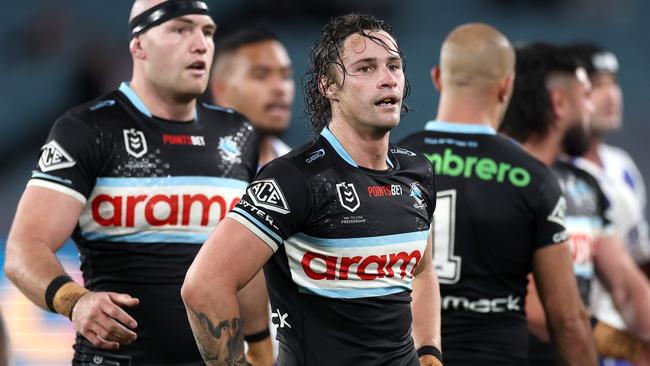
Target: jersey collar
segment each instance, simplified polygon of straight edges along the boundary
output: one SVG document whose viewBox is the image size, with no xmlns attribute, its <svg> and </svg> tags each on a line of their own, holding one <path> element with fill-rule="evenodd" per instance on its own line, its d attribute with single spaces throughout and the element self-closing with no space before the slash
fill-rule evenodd
<svg viewBox="0 0 650 366">
<path fill-rule="evenodd" d="M 486 125 L 482 125 L 463 123 L 454 123 L 436 120 L 428 121 L 425 126 L 425 130 L 430 131 L 447 132 L 452 133 L 473 134 L 477 134 L 496 135 L 496 131 L 491 127 Z"/>
<path fill-rule="evenodd" d="M 122 82 L 119 87 L 118 90 L 127 97 L 132 104 L 143 114 L 150 118 L 154 117 L 153 116 L 144 103 L 130 86 L 128 82 Z M 198 113 L 195 108 L 194 119 L 197 120 Z"/>
<path fill-rule="evenodd" d="M 327 126 L 321 131 L 321 135 L 325 138 L 334 149 L 341 158 L 349 164 L 354 167 L 358 168 L 358 165 L 344 148 L 333 133 L 329 129 Z M 394 165 L 390 159 L 391 158 L 387 155 L 386 163 L 392 168 L 394 168 Z"/>
</svg>

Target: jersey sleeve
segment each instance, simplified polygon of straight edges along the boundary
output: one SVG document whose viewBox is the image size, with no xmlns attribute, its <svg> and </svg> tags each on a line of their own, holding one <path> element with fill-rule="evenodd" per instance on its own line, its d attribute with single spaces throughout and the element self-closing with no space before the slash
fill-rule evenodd
<svg viewBox="0 0 650 366">
<path fill-rule="evenodd" d="M 99 157 L 100 142 L 97 137 L 93 128 L 76 117 L 68 113 L 57 120 L 51 130 L 46 143 L 42 146 L 40 156 L 36 167 L 27 186 L 38 186 L 54 190 L 68 195 L 78 200 L 84 205 L 92 190 L 101 165 Z"/>
<path fill-rule="evenodd" d="M 278 158 L 265 166 L 259 173 L 255 181 L 250 184 L 241 200 L 228 215 L 243 225 L 261 239 L 275 252 L 284 241 L 298 231 L 302 224 L 308 219 L 312 201 L 308 184 L 303 174 L 287 159 Z"/>
<path fill-rule="evenodd" d="M 565 225 L 565 221 L 567 202 L 555 177 L 549 172 L 539 188 L 539 195 L 535 214 L 534 231 L 534 240 L 535 250 L 549 245 L 560 243 L 568 239 L 568 233 Z"/>
</svg>

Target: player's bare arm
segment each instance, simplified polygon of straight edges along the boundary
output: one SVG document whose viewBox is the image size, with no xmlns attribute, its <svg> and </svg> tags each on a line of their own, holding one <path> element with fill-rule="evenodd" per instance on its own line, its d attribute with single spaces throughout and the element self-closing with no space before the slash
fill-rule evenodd
<svg viewBox="0 0 650 366">
<path fill-rule="evenodd" d="M 65 194 L 45 188 L 29 186 L 25 191 L 19 203 L 14 221 L 7 242 L 7 251 L 5 265 L 5 273 L 27 297 L 43 309 L 53 308 L 59 313 L 72 319 L 76 329 L 96 346 L 108 349 L 116 349 L 121 344 L 129 344 L 138 337 L 133 330 L 137 327 L 137 322 L 126 313 L 121 306 L 136 306 L 139 301 L 125 294 L 109 293 L 92 293 L 73 282 L 65 282 L 53 295 L 52 304 L 47 304 L 46 291 L 55 279 L 66 275 L 54 254 L 66 241 L 74 229 L 83 206 L 79 201 Z"/>
<path fill-rule="evenodd" d="M 416 268 L 412 285 L 413 289 L 412 295 L 413 301 L 411 305 L 413 317 L 412 334 L 416 349 L 421 351 L 422 347 L 431 346 L 435 347 L 437 350 L 441 350 L 441 342 L 440 329 L 441 325 L 440 300 L 440 293 L 438 281 L 432 257 L 432 239 L 430 234 L 429 236 L 426 248 L 422 259 Z M 421 365 L 429 365 L 433 366 L 442 364 L 439 359 L 430 354 L 423 354 L 420 358 Z"/>
<path fill-rule="evenodd" d="M 236 292 L 248 283 L 272 254 L 272 250 L 250 231 L 232 219 L 226 218 L 217 227 L 203 246 L 189 270 L 182 288 L 182 296 L 186 306 L 189 320 L 198 347 L 205 362 L 210 365 L 247 365 L 243 351 L 243 331 Z M 231 269 L 223 272 L 222 268 Z"/>
<path fill-rule="evenodd" d="M 610 292 L 617 308 L 630 331 L 646 341 L 650 340 L 650 297 L 650 286 L 647 280 L 624 247 L 620 238 L 614 235 L 608 235 L 601 238 L 597 245 L 596 254 L 594 258 L 598 276 Z"/>
<path fill-rule="evenodd" d="M 590 326 L 587 313 L 581 300 L 573 272 L 570 251 L 567 242 L 538 249 L 535 253 L 533 259 L 535 286 L 532 295 L 527 298 L 527 315 L 542 321 L 546 319 L 545 329 L 542 329 L 542 339 L 550 339 L 558 353 L 562 364 L 569 365 L 594 365 L 597 360 L 596 350 L 591 338 Z M 530 314 L 529 311 L 534 304 L 529 305 L 528 301 L 533 302 L 537 296 L 537 309 L 543 308 L 543 314 Z M 538 327 L 536 335 L 541 333 Z M 545 330 L 548 330 L 548 334 L 543 334 Z"/>
</svg>

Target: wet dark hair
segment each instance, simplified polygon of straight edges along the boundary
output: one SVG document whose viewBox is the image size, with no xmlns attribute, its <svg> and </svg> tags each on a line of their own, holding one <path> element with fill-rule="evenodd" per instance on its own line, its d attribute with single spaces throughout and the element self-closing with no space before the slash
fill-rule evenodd
<svg viewBox="0 0 650 366">
<path fill-rule="evenodd" d="M 389 24 L 370 15 L 353 13 L 332 18 L 322 29 L 320 39 L 315 43 L 310 52 L 308 70 L 303 80 L 306 110 L 309 115 L 314 132 L 318 133 L 328 124 L 331 117 L 331 107 L 330 102 L 323 94 L 321 90 L 321 80 L 327 80 L 326 87 L 336 82 L 335 71 L 336 66 L 342 71 L 343 79 L 340 84 L 344 84 L 347 73 L 342 61 L 342 55 L 344 42 L 351 34 L 359 34 L 386 49 L 400 55 L 402 62 L 402 68 L 405 69 L 405 61 L 403 53 L 392 45 L 386 43 L 383 39 L 369 34 L 372 31 L 384 31 L 397 41 Z M 409 110 L 404 101 L 410 90 L 406 75 L 401 108 L 402 114 L 406 114 Z"/>
<path fill-rule="evenodd" d="M 222 34 L 217 33 L 215 37 L 215 41 L 214 62 L 224 55 L 233 53 L 245 46 L 266 41 L 280 41 L 276 34 L 265 28 L 257 26 L 247 26 L 232 30 L 232 31 Z"/>
<path fill-rule="evenodd" d="M 559 74 L 574 75 L 576 70 L 581 64 L 567 48 L 544 43 L 535 43 L 516 48 L 516 75 L 513 94 L 501 125 L 500 131 L 521 142 L 528 140 L 532 136 L 545 136 L 550 129 L 553 116 L 552 105 L 546 84 L 549 76 Z"/>
</svg>

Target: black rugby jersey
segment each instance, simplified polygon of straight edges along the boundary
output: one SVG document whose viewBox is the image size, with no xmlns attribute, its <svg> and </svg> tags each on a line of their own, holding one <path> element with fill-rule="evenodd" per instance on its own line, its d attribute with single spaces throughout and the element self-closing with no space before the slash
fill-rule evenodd
<svg viewBox="0 0 650 366">
<path fill-rule="evenodd" d="M 389 170 L 383 171 L 369 170 L 358 166 L 331 132 L 325 127 L 320 137 L 271 162 L 262 169 L 242 199 L 229 215 L 245 226 L 270 246 L 275 252 L 264 268 L 280 347 L 279 364 L 284 366 L 355 365 L 419 365 L 411 334 L 410 290 L 414 271 L 426 247 L 430 223 L 435 205 L 434 173 L 426 160 L 407 150 L 391 147 L 388 157 Z"/>
<path fill-rule="evenodd" d="M 137 341 L 111 352 L 99 351 L 81 336 L 77 336 L 75 362 L 91 361 L 96 354 L 106 363 L 113 360 L 123 365 L 203 365 L 192 334 L 180 294 L 180 289 L 186 272 L 202 244 L 214 227 L 238 201 L 255 174 L 258 157 L 257 139 L 251 125 L 240 115 L 230 110 L 205 104 L 197 107 L 194 120 L 190 122 L 172 122 L 154 117 L 127 83 L 122 83 L 118 90 L 70 110 L 55 122 L 28 185 L 48 188 L 70 195 L 85 205 L 72 237 L 79 250 L 85 287 L 93 291 L 110 291 L 126 293 L 140 299 L 139 306 L 124 309 L 138 321 Z"/>
<path fill-rule="evenodd" d="M 581 297 L 586 306 L 589 307 L 590 291 L 591 283 L 595 276 L 593 256 L 596 249 L 594 244 L 598 238 L 612 230 L 610 221 L 607 216 L 609 204 L 596 178 L 586 171 L 577 167 L 568 157 L 564 156 L 553 165 L 552 169 L 558 180 L 567 201 L 566 218 L 566 226 L 569 233 L 569 243 L 573 257 L 573 267 Z M 531 365 L 555 365 L 554 349 L 531 334 L 529 357 Z"/>
<path fill-rule="evenodd" d="M 563 222 L 563 207 L 565 203 L 555 178 L 547 167 L 529 155 L 514 142 L 496 134 L 492 128 L 486 126 L 432 121 L 426 124 L 425 130 L 411 135 L 400 142 L 400 146 L 424 154 L 434 167 L 437 180 L 437 207 L 432 228 L 434 259 L 441 287 L 442 323 L 442 345 L 445 363 L 451 365 L 524 365 L 526 361 L 527 339 L 527 324 L 524 310 L 528 273 L 532 272 L 532 256 L 537 249 L 566 240 L 567 235 Z"/>
</svg>

